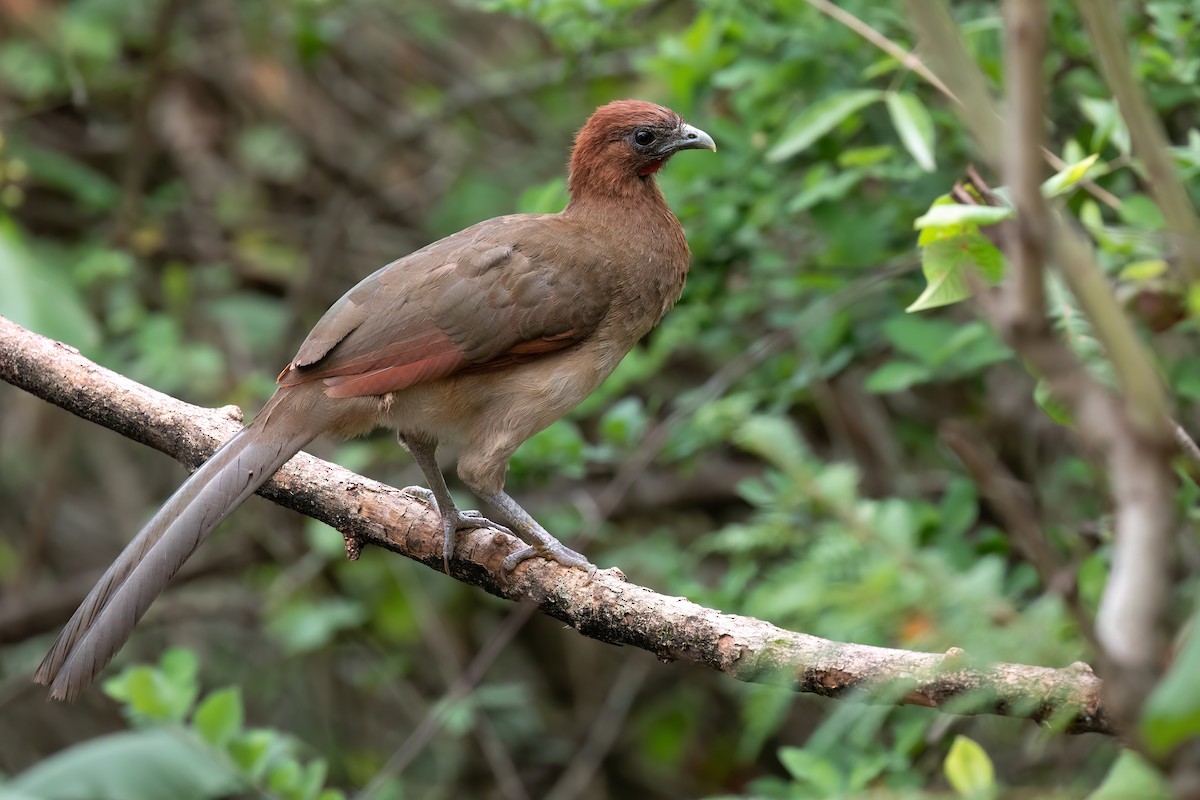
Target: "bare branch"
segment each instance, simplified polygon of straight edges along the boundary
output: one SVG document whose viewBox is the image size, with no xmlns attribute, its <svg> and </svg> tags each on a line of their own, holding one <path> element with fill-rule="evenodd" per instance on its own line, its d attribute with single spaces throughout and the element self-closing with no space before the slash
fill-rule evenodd
<svg viewBox="0 0 1200 800">
<path fill-rule="evenodd" d="M 1009 0 L 1005 6 L 1005 87 L 1008 118 L 1004 140 L 1004 173 L 1016 211 L 1016 236 L 1009 242 L 1008 255 L 1014 268 L 1004 290 L 1006 324 L 1014 329 L 1014 335 L 1046 335 L 1048 327 L 1045 311 L 1044 278 L 1048 212 L 1040 188 L 1043 176 L 1037 155 L 1042 145 L 1043 133 L 1045 26 L 1045 0 Z"/>
<path fill-rule="evenodd" d="M 1113 711 L 1124 722 L 1133 721 L 1162 668 L 1165 638 L 1164 626 L 1174 516 L 1172 500 L 1175 483 L 1170 461 L 1174 446 L 1165 392 L 1143 345 L 1096 264 L 1083 237 L 1044 207 L 1031 154 L 1040 143 L 1041 95 L 1040 77 L 1045 37 L 1031 28 L 1046 23 L 1041 0 L 1008 0 L 1006 52 L 1009 98 L 1008 152 L 1004 163 L 999 162 L 994 130 L 983 125 L 994 112 L 982 72 L 968 56 L 943 0 L 913 0 L 909 7 L 924 37 L 936 45 L 941 66 L 964 101 L 960 113 L 984 154 L 1013 184 L 1017 234 L 1004 237 L 1005 250 L 1017 268 L 1006 291 L 1003 312 L 986 299 L 983 306 L 994 326 L 1072 412 L 1079 434 L 1105 457 L 1115 504 L 1116 536 L 1112 570 L 1098 616 L 1096 635 L 1116 670 L 1108 683 Z M 1122 398 L 1100 384 L 1045 322 L 1040 280 L 1044 251 L 1048 251 L 1089 318 L 1118 376 Z"/>
<path fill-rule="evenodd" d="M 967 52 L 953 20 L 945 4 L 936 0 L 909 0 L 908 9 L 923 40 L 924 51 L 945 78 L 960 104 L 957 110 L 970 131 L 984 159 L 991 164 L 996 164 L 1001 151 L 999 127 L 996 123 L 998 113 L 983 75 Z"/>
<path fill-rule="evenodd" d="M 712 668 L 739 680 L 777 685 L 791 690 L 872 703 L 921 705 L 954 713 L 991 713 L 1061 723 L 1068 732 L 1115 732 L 1100 699 L 1101 682 L 1085 664 L 1059 669 L 1009 664 L 979 665 L 957 648 L 941 655 L 835 642 L 779 628 L 761 620 L 724 613 L 626 582 L 617 569 L 600 571 L 589 584 L 582 572 L 544 561 L 529 562 L 505 582 L 498 581 L 501 560 L 523 545 L 510 536 L 473 530 L 465 533 L 451 566 L 453 577 L 506 599 L 532 601 L 542 612 L 567 623 L 589 638 L 646 649 L 665 661 L 682 661 Z M 163 451 L 189 465 L 197 465 L 238 428 L 228 412 L 195 407 L 152 390 L 94 364 L 66 345 L 44 338 L 0 317 L 0 378 L 84 418 Z M 346 537 L 351 557 L 365 544 L 374 544 L 441 570 L 441 532 L 435 512 L 405 493 L 303 453 L 292 459 L 260 492 L 274 501 L 334 526 Z"/>
<path fill-rule="evenodd" d="M 903 66 L 919 75 L 950 99 L 959 102 L 954 93 L 937 75 L 930 70 L 916 54 L 902 47 L 851 13 L 827 0 L 807 0 L 808 3 L 822 13 L 837 21 L 900 62 Z"/>
</svg>

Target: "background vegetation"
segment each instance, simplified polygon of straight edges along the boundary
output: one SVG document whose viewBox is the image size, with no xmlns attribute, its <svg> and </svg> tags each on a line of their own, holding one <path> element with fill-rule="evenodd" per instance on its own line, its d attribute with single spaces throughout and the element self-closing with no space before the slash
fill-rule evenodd
<svg viewBox="0 0 1200 800">
<path fill-rule="evenodd" d="M 676 158 L 660 179 L 688 233 L 694 266 L 681 304 L 580 410 L 528 443 L 514 458 L 509 487 L 558 536 L 591 529 L 590 557 L 660 591 L 833 639 L 1057 666 L 1095 657 L 1072 609 L 1094 610 L 1106 580 L 1112 535 L 1102 470 L 1020 362 L 965 303 L 964 263 L 1002 273 L 983 243 L 959 264 L 912 227 L 974 157 L 946 98 L 840 22 L 797 0 L 482 0 L 478 3 L 179 0 L 0 0 L 0 314 L 72 345 L 118 372 L 197 403 L 257 408 L 308 328 L 340 293 L 381 264 L 486 216 L 562 208 L 570 136 L 595 105 L 625 95 L 660 101 L 715 137 L 719 154 Z M 346 563 L 337 533 L 257 500 L 246 505 L 147 617 L 117 663 L 128 668 L 75 706 L 47 705 L 27 677 L 90 582 L 184 474 L 165 458 L 0 385 L 0 771 L 15 777 L 0 797 L 74 797 L 103 785 L 105 797 L 319 796 L 560 798 L 827 797 L 885 790 L 987 796 L 1002 787 L 1036 787 L 1044 797 L 1152 797 L 1164 791 L 1155 774 L 1105 736 L 1066 737 L 1026 722 L 840 703 L 748 685 L 583 639 L 544 617 L 514 624 L 512 606 L 380 551 Z M 1164 256 L 1161 217 L 1130 154 L 1130 142 L 1071 5 L 1054 1 L 1047 72 L 1048 146 L 1069 166 L 1051 187 L 1096 243 L 1098 257 L 1153 349 L 1184 429 L 1196 429 L 1200 374 L 1196 326 Z M 1167 128 L 1184 179 L 1200 170 L 1198 15 L 1187 2 L 1122 3 L 1137 76 Z M 1022 554 L 950 444 L 954 434 L 986 448 L 1033 494 L 1061 579 L 1048 584 Z M 421 481 L 391 439 L 316 443 L 314 452 L 399 486 Z M 996 2 L 956 2 L 953 7 L 973 59 L 998 83 L 1001 25 Z M 1051 284 L 1051 313 L 1076 351 L 1102 376 L 1105 358 L 1067 290 Z M 902 4 L 847 0 L 837 4 L 906 48 L 916 43 Z M 1196 733 L 1195 684 L 1180 678 L 1158 705 L 1173 710 L 1173 742 Z M 1180 577 L 1200 567 L 1200 550 L 1190 527 L 1179 545 Z M 1178 622 L 1189 616 L 1196 582 L 1181 579 L 1172 598 Z M 475 660 L 491 640 L 520 629 L 499 653 Z M 1193 508 L 1196 487 L 1184 479 L 1179 507 Z"/>
</svg>

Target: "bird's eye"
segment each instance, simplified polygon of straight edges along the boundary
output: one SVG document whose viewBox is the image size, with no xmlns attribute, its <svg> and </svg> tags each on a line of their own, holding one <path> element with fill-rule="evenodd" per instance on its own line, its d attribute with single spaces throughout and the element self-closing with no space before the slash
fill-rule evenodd
<svg viewBox="0 0 1200 800">
<path fill-rule="evenodd" d="M 634 142 L 639 146 L 645 147 L 652 143 L 656 138 L 654 133 L 648 130 L 643 129 L 635 132 L 634 137 Z"/>
</svg>

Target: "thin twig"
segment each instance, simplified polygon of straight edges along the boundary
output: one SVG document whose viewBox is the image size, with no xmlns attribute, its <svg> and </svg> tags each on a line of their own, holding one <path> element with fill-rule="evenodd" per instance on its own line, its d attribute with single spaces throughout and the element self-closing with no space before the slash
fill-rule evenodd
<svg viewBox="0 0 1200 800">
<path fill-rule="evenodd" d="M 1104 76 L 1117 99 L 1121 113 L 1127 125 L 1134 149 L 1148 171 L 1148 185 L 1163 213 L 1167 228 L 1175 237 L 1173 243 L 1184 278 L 1191 284 L 1200 283 L 1200 253 L 1197 249 L 1200 238 L 1200 221 L 1168 151 L 1168 141 L 1159 117 L 1153 110 L 1142 87 L 1136 79 L 1128 56 L 1126 39 L 1120 27 L 1123 16 L 1113 0 L 1076 0 L 1075 4 L 1096 50 Z"/>
<path fill-rule="evenodd" d="M 570 800 L 583 796 L 584 791 L 591 782 L 597 769 L 623 729 L 623 725 L 638 693 L 650 672 L 650 663 L 647 658 L 626 660 L 611 686 L 603 706 L 588 732 L 586 739 L 573 760 L 542 800 Z"/>
<path fill-rule="evenodd" d="M 828 0 L 807 0 L 814 8 L 841 23 L 877 47 L 895 58 L 904 66 L 928 82 L 955 104 L 962 105 L 962 101 L 916 54 L 900 45 L 846 10 L 834 5 Z M 1121 200 L 1092 181 L 1085 179 L 1079 183 L 1087 192 L 1110 208 L 1121 209 Z M 1041 151 L 1044 158 L 1057 172 L 1069 166 L 1056 153 L 1042 146 Z"/>
<path fill-rule="evenodd" d="M 443 696 L 435 713 L 427 714 L 365 787 L 355 796 L 355 800 L 369 800 L 378 795 L 391 779 L 402 773 L 431 740 L 439 733 L 445 723 L 446 713 L 453 704 L 461 701 L 479 682 L 495 660 L 503 651 L 536 608 L 531 604 L 525 603 L 522 608 L 527 609 L 526 614 L 512 614 L 480 650 Z"/>
<path fill-rule="evenodd" d="M 953 101 L 960 102 L 957 97 L 946 84 L 924 64 L 920 57 L 896 43 L 851 13 L 835 5 L 828 0 L 806 0 L 811 6 L 842 24 L 897 60 L 906 68 L 919 75 Z"/>
<path fill-rule="evenodd" d="M 1092 616 L 1080 601 L 1075 572 L 1064 565 L 1048 541 L 1029 487 L 1013 476 L 978 432 L 964 422 L 949 419 L 939 427 L 939 437 L 961 460 L 984 498 L 998 515 L 1015 548 L 1027 562 L 1033 566 L 1046 590 L 1061 597 L 1083 636 L 1099 651 L 1099 643 L 1095 641 Z"/>
</svg>

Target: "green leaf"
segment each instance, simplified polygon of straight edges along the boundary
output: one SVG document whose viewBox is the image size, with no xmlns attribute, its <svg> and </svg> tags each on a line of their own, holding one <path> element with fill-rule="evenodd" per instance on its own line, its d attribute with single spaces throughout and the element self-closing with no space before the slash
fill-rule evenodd
<svg viewBox="0 0 1200 800">
<path fill-rule="evenodd" d="M 645 432 L 647 420 L 642 398 L 632 396 L 623 398 L 611 406 L 600 420 L 600 431 L 604 439 L 623 446 L 630 446 L 637 443 Z"/>
<path fill-rule="evenodd" d="M 274 125 L 262 124 L 247 128 L 238 135 L 235 144 L 238 159 L 246 169 L 265 178 L 284 183 L 294 181 L 307 167 L 307 157 L 302 143 L 286 128 Z"/>
<path fill-rule="evenodd" d="M 1150 259 L 1130 263 L 1122 268 L 1118 276 L 1120 280 L 1141 283 L 1149 281 L 1164 275 L 1168 272 L 1169 267 L 1166 261 L 1162 259 Z"/>
<path fill-rule="evenodd" d="M 914 221 L 914 229 L 938 228 L 971 224 L 982 226 L 993 224 L 1013 217 L 1014 213 L 1012 208 L 977 205 L 970 205 L 951 203 L 933 205 L 926 213 Z"/>
<path fill-rule="evenodd" d="M 926 363 L 935 368 L 939 375 L 948 377 L 972 374 L 989 365 L 1010 358 L 1013 354 L 997 337 L 991 327 L 979 321 L 958 325 L 953 333 L 926 354 Z"/>
<path fill-rule="evenodd" d="M 190 689 L 196 686 L 196 679 L 199 673 L 199 662 L 195 653 L 187 648 L 176 647 L 168 650 L 161 656 L 160 663 L 163 674 L 174 684 L 182 689 Z"/>
<path fill-rule="evenodd" d="M 129 667 L 117 676 L 105 682 L 104 689 L 109 696 L 127 705 L 135 720 L 150 720 L 158 722 L 180 722 L 185 719 L 194 702 L 196 690 L 194 683 L 189 686 L 175 682 L 159 669 L 143 665 Z"/>
<path fill-rule="evenodd" d="M 20 325 L 49 337 L 63 341 L 85 350 L 96 344 L 99 339 L 98 327 L 80 298 L 78 290 L 69 280 L 68 271 L 58 263 L 42 263 L 28 247 L 24 233 L 12 219 L 0 213 L 0 314 Z"/>
<path fill-rule="evenodd" d="M 1065 427 L 1073 427 L 1074 423 L 1073 416 L 1068 408 L 1054 396 L 1048 383 L 1043 379 L 1039 379 L 1035 386 L 1034 397 L 1036 403 L 1054 422 Z"/>
<path fill-rule="evenodd" d="M 843 788 L 843 780 L 839 770 L 829 759 L 796 747 L 781 747 L 778 753 L 779 760 L 794 779 L 810 786 L 825 796 L 832 796 L 840 793 Z"/>
<path fill-rule="evenodd" d="M 967 270 L 976 269 L 988 280 L 994 283 L 1004 276 L 1004 256 L 988 238 L 974 230 L 950 238 L 934 240 L 922 248 L 922 269 L 927 282 L 926 290 L 905 309 L 910 313 L 955 303 L 971 296 L 971 288 L 967 278 Z"/>
<path fill-rule="evenodd" d="M 119 733 L 90 740 L 46 759 L 15 778 L 5 788 L 30 794 L 48 800 L 205 800 L 236 795 L 248 788 L 218 755 L 199 742 L 162 727 L 149 730 Z"/>
<path fill-rule="evenodd" d="M 848 148 L 839 153 L 836 160 L 837 166 L 845 168 L 866 168 L 887 160 L 895 153 L 895 148 L 890 145 L 857 148 Z"/>
<path fill-rule="evenodd" d="M 1132 194 L 1122 198 L 1122 203 L 1118 210 L 1118 214 L 1123 222 L 1135 228 L 1145 231 L 1155 231 L 1162 230 L 1165 226 L 1165 221 L 1161 211 L 1155 202 L 1143 194 Z"/>
<path fill-rule="evenodd" d="M 1155 688 L 1145 705 L 1140 723 L 1143 739 L 1152 753 L 1165 756 L 1183 742 L 1200 735 L 1200 638 L 1196 626 L 1200 619 L 1200 615 L 1194 615 L 1190 625 L 1184 629 L 1189 631 L 1180 651 L 1166 676 Z"/>
<path fill-rule="evenodd" d="M 767 153 L 767 161 L 779 162 L 798 154 L 858 110 L 880 99 L 883 95 L 882 91 L 861 89 L 841 92 L 826 97 L 809 106 L 796 117 L 781 136 L 778 142 Z"/>
<path fill-rule="evenodd" d="M 35 100 L 45 97 L 57 89 L 61 81 L 59 60 L 46 48 L 24 40 L 12 40 L 0 46 L 0 77 L 16 94 Z"/>
<path fill-rule="evenodd" d="M 1110 138 L 1115 146 L 1124 154 L 1128 155 L 1130 151 L 1130 136 L 1118 109 L 1116 101 L 1082 96 L 1079 101 L 1081 109 L 1086 117 L 1093 123 L 1094 131 L 1089 146 L 1092 151 L 1099 152 Z"/>
<path fill-rule="evenodd" d="M 243 706 L 239 687 L 230 687 L 212 693 L 198 706 L 194 714 L 192 724 L 197 733 L 207 742 L 217 747 L 223 747 L 234 738 L 241 729 L 244 717 Z"/>
<path fill-rule="evenodd" d="M 282 759 L 270 769 L 267 779 L 267 786 L 273 794 L 289 797 L 304 777 L 301 766 L 295 759 L 288 757 Z"/>
<path fill-rule="evenodd" d="M 848 169 L 830 176 L 827 164 L 821 163 L 809 171 L 804 180 L 802 190 L 788 204 L 786 210 L 790 213 L 798 213 L 826 201 L 840 199 L 865 178 L 866 172 L 860 169 Z"/>
<path fill-rule="evenodd" d="M 38 184 L 59 190 L 79 203 L 89 211 L 109 211 L 120 202 L 120 187 L 106 175 L 56 150 L 36 146 L 26 141 L 18 140 L 12 143 L 12 152 L 27 164 L 31 176 Z"/>
<path fill-rule="evenodd" d="M 915 94 L 904 92 L 891 92 L 886 95 L 886 105 L 894 127 L 902 143 L 918 164 L 927 172 L 931 172 L 936 168 L 935 149 L 935 131 L 932 118 L 926 108 Z"/>
<path fill-rule="evenodd" d="M 370 616 L 361 603 L 348 599 L 331 599 L 318 602 L 299 601 L 286 607 L 268 623 L 268 631 L 281 642 L 289 653 L 293 654 L 313 651 L 329 643 L 339 631 L 355 627 L 363 623 Z"/>
<path fill-rule="evenodd" d="M 243 732 L 230 741 L 227 750 L 230 757 L 241 771 L 250 776 L 252 780 L 258 780 L 275 754 L 282 751 L 279 735 L 273 731 L 261 729 L 255 729 Z"/>
<path fill-rule="evenodd" d="M 969 738 L 960 735 L 955 737 L 943 766 L 945 774 L 951 785 L 960 796 L 974 799 L 996 797 L 996 787 L 993 764 L 981 746 Z"/>
<path fill-rule="evenodd" d="M 1099 154 L 1095 153 L 1075 163 L 1070 164 L 1042 184 L 1041 191 L 1047 197 L 1055 197 L 1074 189 L 1087 175 L 1099 158 Z"/>
<path fill-rule="evenodd" d="M 1101 785 L 1093 793 L 1088 796 L 1087 800 L 1128 800 L 1133 797 L 1139 800 L 1169 800 L 1172 795 L 1168 784 L 1161 774 L 1148 764 L 1136 753 L 1130 750 L 1123 750 Z"/>
<path fill-rule="evenodd" d="M 804 456 L 808 453 L 808 449 L 790 420 L 764 414 L 752 416 L 734 432 L 733 438 L 738 445 L 748 451 L 764 458 L 774 465 L 783 469 L 804 469 Z"/>
<path fill-rule="evenodd" d="M 933 378 L 932 372 L 924 365 L 912 361 L 902 360 L 894 360 L 886 363 L 871 373 L 864 382 L 864 388 L 869 392 L 880 394 L 892 393 L 905 390 L 916 384 L 926 382 Z"/>
<path fill-rule="evenodd" d="M 296 796 L 305 800 L 316 800 L 321 794 L 328 772 L 327 763 L 322 759 L 317 758 L 310 762 L 305 769 L 301 780 L 298 785 Z"/>
<path fill-rule="evenodd" d="M 935 368 L 938 364 L 930 357 L 938 348 L 953 336 L 958 328 L 958 324 L 950 320 L 897 314 L 884 321 L 881 330 L 895 350 L 928 367 Z"/>
</svg>

